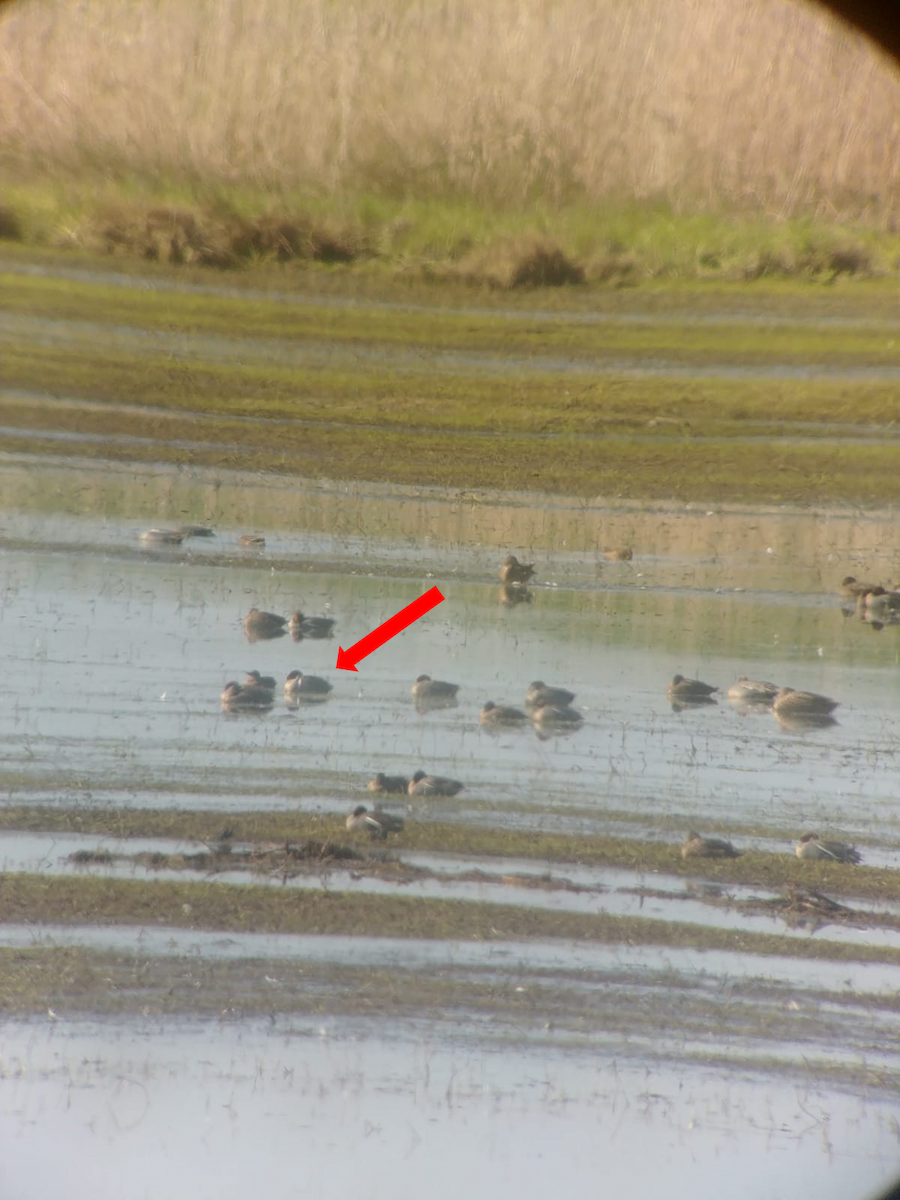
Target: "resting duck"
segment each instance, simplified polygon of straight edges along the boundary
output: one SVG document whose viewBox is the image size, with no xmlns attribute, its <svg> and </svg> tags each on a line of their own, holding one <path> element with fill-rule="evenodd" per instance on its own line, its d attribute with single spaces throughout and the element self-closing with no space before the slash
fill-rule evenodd
<svg viewBox="0 0 900 1200">
<path fill-rule="evenodd" d="M 380 772 L 368 782 L 367 787 L 370 792 L 385 794 L 404 794 L 408 793 L 409 778 L 405 776 L 389 776 Z"/>
<path fill-rule="evenodd" d="M 403 830 L 404 824 L 403 818 L 377 810 L 371 811 L 362 805 L 358 805 L 346 819 L 345 824 L 347 829 L 352 832 L 367 832 L 371 837 L 384 839 L 391 832 L 399 832 Z"/>
<path fill-rule="evenodd" d="M 336 623 L 336 619 L 322 616 L 306 616 L 298 610 L 290 618 L 288 626 L 296 641 L 301 637 L 314 638 L 327 638 L 332 636 L 333 627 Z"/>
<path fill-rule="evenodd" d="M 186 535 L 181 530 L 163 529 L 154 528 L 145 531 L 140 534 L 138 540 L 145 545 L 163 545 L 168 544 L 177 545 L 181 543 Z"/>
<path fill-rule="evenodd" d="M 252 670 L 248 672 L 244 681 L 244 686 L 253 685 L 273 691 L 276 686 L 276 679 L 271 676 L 262 676 L 258 670 Z"/>
<path fill-rule="evenodd" d="M 241 684 L 235 681 L 229 681 L 225 686 L 220 697 L 223 709 L 232 711 L 238 709 L 263 709 L 271 707 L 274 699 L 272 690 L 255 684 Z"/>
<path fill-rule="evenodd" d="M 730 700 L 750 704 L 771 706 L 779 691 L 778 685 L 767 681 L 752 680 L 745 676 L 740 676 L 735 684 L 728 689 L 727 695 Z"/>
<path fill-rule="evenodd" d="M 409 782 L 407 790 L 409 795 L 428 796 L 434 795 L 449 796 L 455 795 L 464 788 L 463 784 L 456 780 L 444 777 L 427 775 L 424 771 L 418 770 Z"/>
<path fill-rule="evenodd" d="M 677 673 L 667 687 L 667 696 L 671 699 L 687 700 L 708 699 L 711 695 L 719 690 L 718 688 L 695 679 L 686 678 Z"/>
<path fill-rule="evenodd" d="M 570 705 L 576 699 L 576 694 L 564 688 L 546 685 L 542 680 L 536 680 L 531 683 L 526 694 L 526 706 L 535 707 L 542 703 L 548 703 L 554 706 L 562 707 Z"/>
<path fill-rule="evenodd" d="M 844 863 L 857 864 L 861 862 L 862 856 L 855 848 L 843 842 L 831 840 L 825 840 L 813 833 L 805 833 L 798 841 L 795 848 L 796 857 L 801 858 L 834 861 Z"/>
<path fill-rule="evenodd" d="M 696 857 L 710 857 L 729 858 L 738 857 L 740 854 L 729 841 L 717 838 L 705 838 L 694 831 L 690 831 L 681 847 L 681 854 L 683 858 Z"/>
<path fill-rule="evenodd" d="M 252 607 L 243 620 L 243 629 L 246 637 L 251 641 L 274 638 L 283 636 L 286 632 L 287 619 L 271 612 L 260 611 L 256 607 Z"/>
<path fill-rule="evenodd" d="M 822 695 L 805 691 L 800 691 L 786 687 L 779 690 L 773 702 L 773 710 L 776 714 L 791 715 L 829 715 L 840 703 Z"/>
<path fill-rule="evenodd" d="M 435 680 L 426 674 L 418 676 L 411 689 L 412 696 L 418 700 L 449 700 L 455 698 L 460 685 L 440 680 Z"/>
<path fill-rule="evenodd" d="M 528 715 L 523 711 L 514 707 L 498 705 L 488 700 L 482 708 L 479 720 L 482 725 L 489 726 L 517 725 L 528 721 Z"/>
<path fill-rule="evenodd" d="M 305 675 L 301 670 L 292 670 L 286 677 L 284 685 L 284 693 L 287 700 L 297 700 L 313 698 L 319 699 L 323 698 L 333 690 L 331 684 L 322 678 L 310 675 Z"/>
</svg>

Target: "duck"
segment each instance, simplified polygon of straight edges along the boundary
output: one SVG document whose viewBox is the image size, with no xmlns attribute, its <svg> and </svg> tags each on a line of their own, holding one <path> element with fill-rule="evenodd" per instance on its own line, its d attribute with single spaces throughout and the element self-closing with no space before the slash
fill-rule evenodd
<svg viewBox="0 0 900 1200">
<path fill-rule="evenodd" d="M 271 676 L 262 676 L 258 670 L 252 670 L 248 671 L 242 686 L 254 685 L 274 691 L 276 684 L 276 679 Z"/>
<path fill-rule="evenodd" d="M 805 833 L 798 841 L 795 848 L 795 854 L 799 858 L 836 861 L 843 863 L 857 864 L 861 862 L 862 856 L 854 847 L 839 841 L 822 839 L 815 833 Z"/>
<path fill-rule="evenodd" d="M 181 530 L 152 528 L 139 533 L 138 539 L 143 545 L 180 545 L 186 535 Z"/>
<path fill-rule="evenodd" d="M 222 707 L 227 710 L 244 709 L 261 709 L 270 708 L 273 703 L 273 693 L 270 689 L 254 684 L 241 684 L 235 681 L 229 681 L 225 686 L 220 697 Z"/>
<path fill-rule="evenodd" d="M 451 700 L 455 698 L 460 686 L 446 681 L 432 679 L 428 674 L 420 674 L 412 685 L 411 694 L 417 700 Z"/>
<path fill-rule="evenodd" d="M 631 561 L 633 557 L 633 551 L 631 547 L 627 546 L 607 548 L 602 551 L 603 557 L 609 561 Z"/>
<path fill-rule="evenodd" d="M 405 776 L 398 776 L 388 775 L 380 772 L 368 781 L 367 788 L 369 792 L 384 794 L 407 794 L 409 785 L 409 778 Z"/>
<path fill-rule="evenodd" d="M 684 859 L 691 857 L 710 857 L 729 858 L 738 857 L 741 852 L 735 849 L 729 841 L 718 838 L 706 838 L 691 829 L 681 847 L 681 855 Z"/>
<path fill-rule="evenodd" d="M 576 694 L 564 688 L 547 685 L 541 680 L 535 680 L 528 687 L 525 703 L 527 707 L 534 707 L 545 702 L 558 707 L 568 706 L 575 700 Z"/>
<path fill-rule="evenodd" d="M 336 623 L 336 619 L 322 616 L 306 616 L 298 610 L 290 618 L 288 626 L 293 637 L 298 641 L 300 637 L 313 638 L 311 639 L 332 637 L 333 628 Z"/>
<path fill-rule="evenodd" d="M 533 706 L 531 717 L 533 723 L 539 728 L 558 727 L 573 727 L 581 724 L 584 719 L 581 713 L 567 705 L 557 705 L 543 698 L 539 703 Z"/>
<path fill-rule="evenodd" d="M 243 620 L 243 629 L 246 637 L 251 641 L 276 638 L 284 635 L 286 631 L 287 619 L 271 612 L 261 611 L 255 607 L 251 608 Z"/>
<path fill-rule="evenodd" d="M 779 686 L 768 681 L 754 680 L 742 675 L 728 690 L 727 695 L 729 700 L 750 704 L 770 706 L 773 702 L 779 690 Z"/>
<path fill-rule="evenodd" d="M 888 590 L 880 586 L 864 594 L 863 601 L 867 614 L 880 617 L 896 614 L 900 615 L 900 590 Z"/>
<path fill-rule="evenodd" d="M 843 596 L 848 599 L 855 600 L 860 596 L 872 591 L 879 585 L 872 582 L 857 580 L 853 575 L 847 575 L 842 581 L 840 587 L 840 591 Z"/>
<path fill-rule="evenodd" d="M 508 555 L 499 569 L 498 574 L 501 582 L 505 584 L 526 584 L 535 573 L 535 564 L 520 563 L 515 555 Z"/>
<path fill-rule="evenodd" d="M 264 548 L 266 544 L 265 538 L 261 535 L 249 534 L 244 534 L 239 536 L 238 541 L 238 545 L 243 548 L 260 549 Z"/>
<path fill-rule="evenodd" d="M 497 727 L 497 726 L 522 724 L 528 720 L 528 715 L 523 711 L 511 706 L 496 705 L 493 701 L 487 701 L 482 709 L 479 718 L 481 725 Z"/>
<path fill-rule="evenodd" d="M 686 678 L 677 673 L 667 687 L 667 695 L 670 699 L 687 700 L 707 700 L 720 689 L 695 679 Z"/>
<path fill-rule="evenodd" d="M 328 695 L 333 689 L 333 685 L 320 677 L 311 675 L 306 675 L 301 671 L 295 669 L 288 673 L 285 680 L 284 687 L 285 698 L 290 701 L 294 701 L 310 699 L 321 699 Z"/>
<path fill-rule="evenodd" d="M 419 769 L 413 776 L 408 785 L 407 790 L 409 795 L 426 796 L 438 795 L 445 796 L 452 796 L 464 789 L 464 785 L 459 781 L 444 777 L 429 775 Z"/>
<path fill-rule="evenodd" d="M 351 814 L 347 816 L 345 823 L 347 829 L 351 832 L 367 832 L 371 837 L 383 839 L 391 832 L 401 832 L 404 827 L 404 818 L 376 810 L 369 811 L 364 805 L 358 805 Z"/>
<path fill-rule="evenodd" d="M 840 703 L 826 696 L 806 691 L 800 691 L 787 687 L 782 687 L 778 692 L 772 705 L 774 714 L 806 716 L 824 716 L 830 714 Z"/>
</svg>

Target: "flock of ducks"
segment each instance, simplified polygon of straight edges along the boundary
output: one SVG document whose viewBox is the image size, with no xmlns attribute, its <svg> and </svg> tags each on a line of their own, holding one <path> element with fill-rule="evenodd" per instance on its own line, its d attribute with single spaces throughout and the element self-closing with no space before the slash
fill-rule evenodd
<svg viewBox="0 0 900 1200">
<path fill-rule="evenodd" d="M 242 621 L 242 628 L 248 641 L 270 640 L 290 634 L 295 643 L 307 638 L 314 639 L 330 638 L 336 621 L 332 618 L 321 616 L 306 616 L 299 610 L 288 618 L 252 607 Z M 258 670 L 250 670 L 242 682 L 233 680 L 226 683 L 220 696 L 221 706 L 225 712 L 250 711 L 264 711 L 274 706 L 277 682 L 273 676 L 262 676 Z M 292 669 L 283 682 L 284 701 L 292 708 L 306 702 L 323 701 L 333 689 L 329 682 L 317 676 L 307 674 L 298 669 Z"/>
<path fill-rule="evenodd" d="M 289 634 L 296 643 L 304 638 L 319 639 L 331 637 L 336 619 L 322 616 L 307 616 L 300 611 L 296 611 L 288 618 L 252 607 L 244 618 L 242 624 L 245 636 L 249 642 L 275 639 Z"/>
<path fill-rule="evenodd" d="M 726 692 L 729 702 L 742 713 L 771 711 L 780 724 L 794 732 L 825 727 L 836 723 L 832 714 L 840 703 L 822 694 L 780 686 L 769 681 L 752 679 L 742 675 Z M 676 674 L 667 688 L 667 696 L 675 711 L 716 703 L 714 696 L 719 691 L 718 687 Z"/>
<path fill-rule="evenodd" d="M 832 714 L 839 702 L 823 695 L 742 676 L 727 689 L 727 699 L 743 712 L 771 710 L 777 720 L 791 728 L 809 728 L 835 723 Z M 575 692 L 537 680 L 528 685 L 523 708 L 487 701 L 481 709 L 478 722 L 489 730 L 533 724 L 537 732 L 573 730 L 582 725 L 584 716 L 573 707 Z M 252 607 L 241 622 L 248 642 L 291 635 L 294 640 L 331 637 L 336 620 L 319 616 L 309 617 L 298 610 L 288 618 Z M 367 783 L 368 791 L 379 795 L 454 796 L 465 788 L 461 781 L 417 770 L 411 777 L 378 773 Z M 223 711 L 266 710 L 274 706 L 277 680 L 252 669 L 242 682 L 228 681 L 220 695 Z M 404 820 L 399 816 L 358 804 L 346 819 L 346 829 L 380 839 L 403 830 Z M 796 857 L 858 864 L 862 858 L 853 846 L 806 832 L 795 846 Z M 718 687 L 677 673 L 667 687 L 667 697 L 675 711 L 714 703 Z M 293 668 L 282 683 L 285 702 L 291 706 L 325 700 L 333 689 L 328 681 Z M 421 673 L 412 685 L 411 693 L 419 710 L 456 705 L 459 685 Z M 900 615 L 900 591 L 888 591 L 879 585 L 863 584 L 848 575 L 840 586 L 845 597 L 852 596 L 857 604 Z M 691 830 L 681 847 L 681 857 L 733 858 L 741 855 L 728 840 L 703 836 Z M 500 584 L 511 593 L 526 592 L 536 564 L 522 562 L 510 554 L 499 567 Z M 150 530 L 140 535 L 143 542 L 175 543 L 189 536 L 210 536 L 213 532 L 201 526 L 183 526 L 178 530 Z M 627 561 L 633 556 L 628 547 L 603 552 L 610 560 Z"/>
<path fill-rule="evenodd" d="M 855 848 L 840 841 L 823 839 L 816 833 L 804 833 L 795 845 L 795 853 L 798 858 L 857 864 L 861 862 L 861 856 Z M 738 858 L 742 852 L 734 848 L 731 842 L 718 838 L 706 838 L 694 831 L 690 831 L 681 848 L 681 857 Z"/>
<path fill-rule="evenodd" d="M 892 588 L 866 581 L 860 581 L 849 575 L 842 580 L 840 587 L 840 594 L 844 603 L 843 610 L 848 616 L 855 611 L 857 616 L 868 623 L 876 630 L 882 630 L 886 624 L 900 624 L 900 584 L 895 584 Z"/>
<path fill-rule="evenodd" d="M 174 528 L 151 528 L 140 533 L 137 540 L 146 547 L 179 545 L 187 538 L 208 538 L 216 536 L 214 530 L 207 526 L 192 524 L 184 524 Z M 245 534 L 239 536 L 237 543 L 240 548 L 259 550 L 265 547 L 265 537 L 255 534 Z"/>
</svg>

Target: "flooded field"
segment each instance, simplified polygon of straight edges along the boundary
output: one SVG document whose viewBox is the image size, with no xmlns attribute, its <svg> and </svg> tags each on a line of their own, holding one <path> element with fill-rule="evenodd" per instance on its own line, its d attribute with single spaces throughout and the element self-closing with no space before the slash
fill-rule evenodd
<svg viewBox="0 0 900 1200">
<path fill-rule="evenodd" d="M 427 1172 L 429 1195 L 512 1185 L 525 1193 L 601 1171 L 622 1192 L 650 1186 L 663 1169 L 675 1194 L 709 1194 L 739 1170 L 755 1195 L 875 1195 L 896 1170 L 900 951 L 900 821 L 896 800 L 899 626 L 877 627 L 842 609 L 837 588 L 846 573 L 890 579 L 900 548 L 892 514 L 588 504 L 539 497 L 280 480 L 259 476 L 7 457 L 0 464 L 4 573 L 0 619 L 6 667 L 0 710 L 3 753 L 3 1003 L 11 1018 L 0 1064 L 0 1127 L 13 1152 L 0 1175 L 10 1195 L 41 1197 L 61 1187 L 63 1157 L 34 1162 L 47 1137 L 86 1159 L 83 1194 L 112 1197 L 134 1173 L 147 1182 L 135 1195 L 240 1195 L 250 1180 L 301 1195 L 346 1196 L 365 1156 L 370 1196 L 409 1194 Z M 379 844 L 347 834 L 343 823 L 376 772 L 410 775 L 419 768 L 464 782 L 454 798 L 385 797 L 406 828 Z M 724 694 L 741 673 L 829 695 L 839 702 L 834 725 L 802 729 L 732 705 Z M 585 722 L 569 734 L 538 736 L 531 722 L 494 733 L 478 725 L 484 702 L 521 705 L 533 679 L 571 687 Z M 436 583 L 446 601 L 350 673 L 335 670 L 337 645 L 348 646 Z M 334 637 L 247 641 L 241 620 L 250 608 L 333 616 Z M 271 709 L 225 713 L 219 692 L 254 668 L 279 680 Z M 806 829 L 856 845 L 864 865 L 818 868 L 792 855 Z M 683 862 L 678 848 L 690 828 L 729 839 L 745 854 L 734 864 Z M 321 704 L 289 707 L 279 683 L 294 668 L 326 678 L 334 688 Z M 538 565 L 526 601 L 500 588 L 496 567 L 509 550 Z M 455 705 L 421 711 L 410 684 L 423 672 L 460 684 Z M 710 704 L 673 710 L 665 688 L 676 672 L 719 687 Z M 284 866 L 283 849 L 312 833 L 352 856 Z M 142 545 L 141 530 L 204 521 L 216 534 L 173 545 Z M 46 883 L 44 917 L 22 921 L 19 891 Z M 79 918 L 78 892 L 110 888 L 95 921 Z M 298 1175 L 274 1151 L 288 1136 L 303 1153 Z M 602 557 L 608 545 L 634 549 L 628 562 Z M 264 534 L 264 548 L 239 547 L 246 532 Z M 91 1149 L 102 1147 L 103 1173 L 90 1174 Z M 763 883 L 770 862 L 790 889 Z M 195 832 L 160 836 L 168 818 Z M 459 853 L 452 830 L 476 849 Z"/>
<path fill-rule="evenodd" d="M 435 296 L 321 277 L 319 294 L 193 279 L 6 263 L 0 337 L 0 625 L 5 671 L 0 697 L 0 1130 L 3 1197 L 239 1197 L 250 1187 L 308 1197 L 536 1193 L 601 1177 L 615 1195 L 657 1190 L 663 1172 L 672 1195 L 757 1194 L 875 1197 L 900 1168 L 896 1097 L 900 1076 L 900 812 L 897 801 L 900 623 L 840 598 L 845 575 L 895 586 L 900 542 L 895 510 L 846 504 L 799 508 L 773 502 L 789 496 L 880 496 L 896 438 L 894 301 L 880 292 L 742 293 L 573 292 L 571 298 Z M 832 697 L 834 717 L 813 721 L 731 701 L 726 692 L 741 675 Z M 483 726 L 486 703 L 523 708 L 533 680 L 571 689 L 580 724 Z M 346 649 L 436 584 L 445 601 L 349 672 L 335 669 L 338 646 Z M 251 609 L 334 620 L 333 636 L 247 638 L 242 621 Z M 461 782 L 454 796 L 372 795 L 369 779 L 424 771 Z M 271 702 L 246 712 L 221 702 L 223 688 L 254 671 L 275 681 Z M 854 847 L 861 862 L 798 859 L 794 847 L 805 832 Z M 345 825 L 356 806 L 382 807 L 402 828 L 377 841 Z M 286 701 L 282 681 L 297 670 L 332 685 L 315 703 Z M 459 686 L 447 704 L 417 705 L 410 688 L 422 673 Z M 689 830 L 732 843 L 724 857 L 682 858 Z M 509 552 L 536 566 L 528 587 L 501 585 L 497 569 Z M 716 688 L 704 704 L 666 694 L 676 674 Z M 607 499 L 608 495 L 684 495 L 686 502 Z M 140 536 L 190 525 L 213 536 Z"/>
</svg>

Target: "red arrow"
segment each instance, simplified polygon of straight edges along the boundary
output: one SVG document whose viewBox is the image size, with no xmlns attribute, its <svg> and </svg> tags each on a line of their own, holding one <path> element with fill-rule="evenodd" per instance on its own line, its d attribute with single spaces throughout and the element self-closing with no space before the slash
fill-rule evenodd
<svg viewBox="0 0 900 1200">
<path fill-rule="evenodd" d="M 444 600 L 444 596 L 435 586 L 412 602 L 374 630 L 366 635 L 348 650 L 338 649 L 336 668 L 357 672 L 356 663 L 371 653 Z"/>
</svg>

